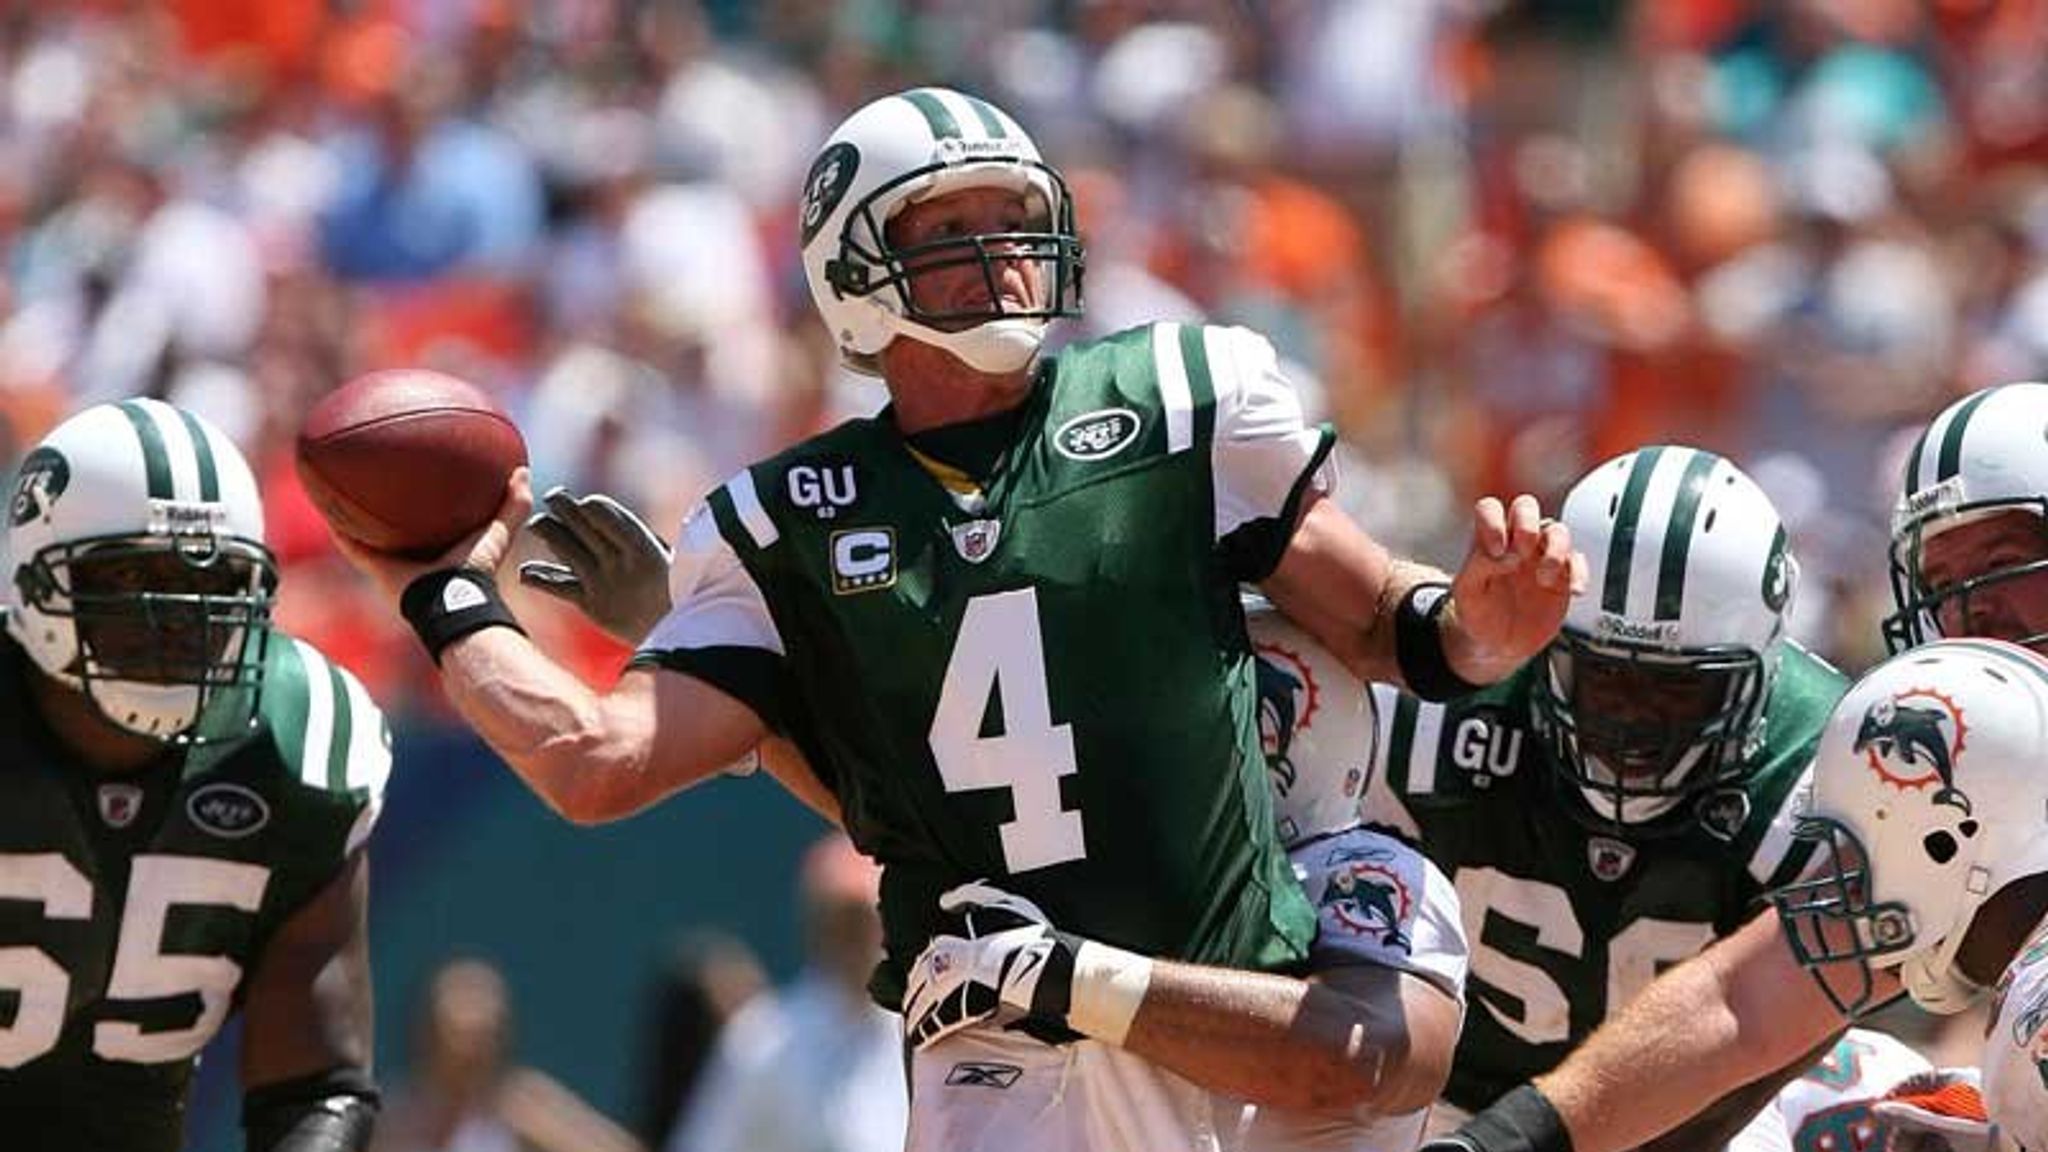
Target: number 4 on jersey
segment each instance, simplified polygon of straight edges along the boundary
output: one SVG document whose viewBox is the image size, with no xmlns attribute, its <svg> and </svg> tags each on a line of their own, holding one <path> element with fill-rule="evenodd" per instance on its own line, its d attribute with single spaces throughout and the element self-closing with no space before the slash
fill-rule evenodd
<svg viewBox="0 0 2048 1152">
<path fill-rule="evenodd" d="M 948 793 L 1006 787 L 1012 795 L 1014 818 L 998 828 L 1006 867 L 1012 875 L 1085 857 L 1082 813 L 1061 808 L 1059 779 L 1078 771 L 1071 726 L 1052 722 L 1036 590 L 1027 588 L 972 598 L 966 606 L 927 740 Z M 992 691 L 999 701 L 1004 731 L 1000 735 L 982 736 L 982 722 Z"/>
</svg>

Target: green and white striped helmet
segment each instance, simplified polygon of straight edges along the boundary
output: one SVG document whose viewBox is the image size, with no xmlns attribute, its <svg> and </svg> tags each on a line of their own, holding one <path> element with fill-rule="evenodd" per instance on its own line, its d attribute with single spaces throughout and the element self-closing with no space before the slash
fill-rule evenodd
<svg viewBox="0 0 2048 1152">
<path fill-rule="evenodd" d="M 2042 519 L 2044 540 L 2048 540 L 2048 383 L 2022 382 L 1982 389 L 1953 403 L 1934 418 L 1913 445 L 1906 462 L 1891 525 L 1889 559 L 1895 610 L 1884 623 L 1887 646 L 1895 653 L 1942 637 L 1939 615 L 1968 619 L 1969 598 L 1987 588 L 2048 569 L 2048 558 L 1993 566 L 1951 585 L 1934 589 L 1922 578 L 1924 541 L 1943 531 L 2003 511 L 2022 510 Z M 2039 648 L 2048 635 L 2000 635 L 1996 638 Z"/>
<path fill-rule="evenodd" d="M 1642 825 L 1666 815 L 1687 797 L 1741 779 L 1762 742 L 1766 704 L 1775 677 L 1785 615 L 1798 579 L 1780 516 L 1762 489 L 1730 461 L 1711 453 L 1684 446 L 1649 446 L 1610 460 L 1591 471 L 1568 493 L 1560 516 L 1588 561 L 1588 588 L 1572 601 L 1558 639 L 1549 650 L 1536 702 L 1560 771 L 1590 805 L 1598 826 Z"/>
<path fill-rule="evenodd" d="M 241 736 L 253 725 L 277 569 L 264 542 L 263 510 L 255 479 L 238 449 L 219 429 L 189 412 L 147 398 L 91 406 L 61 423 L 22 460 L 8 509 L 8 631 L 46 673 L 85 694 L 106 719 L 127 730 L 169 742 L 202 743 Z"/>
<path fill-rule="evenodd" d="M 990 103 L 949 88 L 917 88 L 883 97 L 857 110 L 838 127 L 815 158 L 803 187 L 799 220 L 802 257 L 813 300 L 850 369 L 879 376 L 877 355 L 900 334 L 943 348 L 980 372 L 1001 373 L 1023 369 L 1038 352 L 1050 320 L 1081 312 L 1082 249 L 1066 184 L 1015 120 Z M 1043 221 L 1022 231 L 949 237 L 909 249 L 894 248 L 885 232 L 888 221 L 910 203 L 963 190 L 990 187 L 1015 190 Z M 935 313 L 919 308 L 910 293 L 907 259 L 921 270 L 978 264 L 989 281 L 988 306 L 970 311 Z M 1047 298 L 1028 312 L 1005 308 L 996 281 L 996 260 L 1032 262 L 1042 266 Z"/>
</svg>

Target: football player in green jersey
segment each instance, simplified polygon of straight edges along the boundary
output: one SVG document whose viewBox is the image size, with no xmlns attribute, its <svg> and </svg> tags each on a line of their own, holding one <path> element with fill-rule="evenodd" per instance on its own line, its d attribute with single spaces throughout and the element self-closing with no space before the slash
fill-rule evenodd
<svg viewBox="0 0 2048 1152">
<path fill-rule="evenodd" d="M 232 1012 L 241 1011 L 246 1146 L 254 1152 L 341 1152 L 366 1148 L 378 1098 L 372 1085 L 365 842 L 375 821 L 391 755 L 382 716 L 357 680 L 269 623 L 276 580 L 255 479 L 233 442 L 198 416 L 155 400 L 98 404 L 64 421 L 22 460 L 6 515 L 6 637 L 0 640 L 0 1122 L 9 1151 L 171 1152 L 181 1146 L 186 1092 L 197 1055 Z"/>
<path fill-rule="evenodd" d="M 347 547 L 401 608 L 439 663 L 450 700 L 535 791 L 571 820 L 618 819 L 721 770 L 778 730 L 798 735 L 858 846 L 882 863 L 887 956 L 874 987 L 884 1005 L 898 1004 L 906 966 L 948 920 L 939 896 L 976 877 L 996 880 L 1078 932 L 1139 954 L 1240 970 L 1296 966 L 1307 954 L 1315 919 L 1274 836 L 1258 744 L 1253 667 L 1237 586 L 1251 581 L 1357 673 L 1444 697 L 1503 677 L 1553 636 L 1584 560 L 1530 497 L 1478 503 L 1471 553 L 1455 578 L 1394 560 L 1323 496 L 1330 430 L 1307 427 L 1270 344 L 1247 330 L 1158 323 L 1040 356 L 1049 323 L 1079 310 L 1083 257 L 1066 184 L 1007 113 L 964 93 L 927 87 L 881 98 L 854 112 L 823 146 L 804 185 L 798 231 L 812 297 L 848 365 L 882 378 L 892 403 L 741 471 L 707 497 L 676 541 L 671 610 L 612 689 L 589 691 L 510 626 L 494 577 L 530 500 L 524 472 L 514 477 L 498 522 L 427 565 Z M 1290 1045 L 1291 1001 L 1247 1002 L 1241 1042 L 1169 1027 L 1175 994 L 1160 980 L 1129 1030 L 1138 1058 L 1199 1074 L 1218 1061 L 1243 1065 L 1259 1044 Z M 1075 1047 L 1114 1065 L 1127 1051 L 1090 1041 Z"/>
<path fill-rule="evenodd" d="M 1596 466 L 1568 492 L 1561 515 L 1589 559 L 1589 592 L 1575 600 L 1550 651 L 1501 684 L 1443 705 L 1381 689 L 1381 757 L 1364 805 L 1366 819 L 1407 832 L 1454 879 L 1472 946 L 1469 1012 L 1440 1117 L 1480 1108 L 1523 1080 L 1547 1070 L 1666 967 L 1738 929 L 1756 913 L 1764 891 L 1795 876 L 1808 855 L 1792 849 L 1789 808 L 1830 707 L 1846 686 L 1836 671 L 1783 634 L 1798 574 L 1779 516 L 1766 494 L 1732 462 L 1706 451 L 1673 445 L 1644 447 Z"/>
<path fill-rule="evenodd" d="M 1848 1023 L 1843 1008 L 1803 973 L 1777 916 L 1765 913 L 1688 964 L 1667 973 L 1553 1071 L 1505 1095 L 1457 1134 L 1458 1146 L 1483 1152 L 1618 1152 L 1683 1123 L 1710 1102 L 1793 1064 Z M 1895 613 L 1886 622 L 1886 638 L 1896 652 L 1940 637 L 1983 637 L 2048 648 L 2048 383 L 2017 383 L 1980 390 L 1951 404 L 1931 421 L 1909 452 L 1894 515 L 1890 548 Z M 1953 1013 L 1975 1002 L 1999 968 L 1964 957 L 1956 966 L 1912 963 L 1874 970 L 1868 1000 L 1881 1004 L 1906 989 L 1924 1008 Z M 2024 891 L 1987 903 L 1977 919 L 2015 941 L 2041 918 Z"/>
</svg>

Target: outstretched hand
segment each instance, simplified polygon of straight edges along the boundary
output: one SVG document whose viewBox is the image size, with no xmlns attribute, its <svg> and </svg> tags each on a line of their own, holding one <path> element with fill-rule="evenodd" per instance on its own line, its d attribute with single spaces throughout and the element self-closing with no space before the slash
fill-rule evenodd
<svg viewBox="0 0 2048 1152">
<path fill-rule="evenodd" d="M 509 476 L 505 495 L 493 519 L 439 555 L 429 559 L 421 560 L 376 549 L 336 532 L 331 535 L 344 558 L 375 583 L 395 610 L 405 589 L 415 578 L 426 573 L 453 567 L 465 567 L 494 576 L 509 553 L 513 541 L 533 502 L 529 469 L 521 465 Z"/>
<path fill-rule="evenodd" d="M 667 581 L 673 551 L 642 518 L 606 493 L 593 493 L 579 497 L 559 485 L 541 497 L 542 509 L 527 522 L 527 527 L 546 544 L 557 560 L 527 560 L 519 566 L 520 583 L 572 604 L 607 633 L 628 644 L 643 640 L 669 609 L 671 601 Z"/>
<path fill-rule="evenodd" d="M 1446 658 L 1461 677 L 1477 685 L 1497 681 L 1544 650 L 1558 632 L 1572 596 L 1583 590 L 1587 577 L 1586 558 L 1572 547 L 1569 530 L 1562 523 L 1542 516 L 1536 498 L 1524 493 L 1505 506 L 1496 497 L 1484 497 L 1475 504 L 1472 548 L 1452 583 L 1451 601 L 1443 621 Z"/>
</svg>

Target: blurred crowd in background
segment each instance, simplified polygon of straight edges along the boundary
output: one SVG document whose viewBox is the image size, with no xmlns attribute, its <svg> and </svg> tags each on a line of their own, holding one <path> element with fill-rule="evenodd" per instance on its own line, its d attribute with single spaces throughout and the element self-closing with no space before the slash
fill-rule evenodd
<svg viewBox="0 0 2048 1152">
<path fill-rule="evenodd" d="M 1088 249 L 1087 314 L 1066 339 L 1164 318 L 1247 324 L 1273 339 L 1314 409 L 1338 423 L 1348 446 L 1339 494 L 1376 534 L 1405 550 L 1454 565 L 1470 496 L 1533 490 L 1549 504 L 1590 464 L 1646 441 L 1681 440 L 1732 455 L 1777 499 L 1806 570 L 1795 633 L 1854 672 L 1878 655 L 1886 518 L 1905 435 L 1960 391 L 2048 373 L 2048 0 L 531 0 L 77 0 L 6 6 L 0 37 L 0 474 L 62 414 L 88 401 L 147 393 L 196 409 L 231 430 L 260 469 L 284 576 L 281 621 L 355 670 L 402 723 L 435 723 L 431 670 L 393 615 L 341 564 L 291 470 L 299 418 L 326 389 L 373 367 L 436 366 L 489 388 L 526 431 L 537 485 L 613 492 L 670 534 L 694 498 L 750 460 L 883 401 L 880 388 L 844 374 L 811 310 L 796 254 L 794 201 L 810 157 L 837 119 L 875 94 L 924 82 L 961 86 L 1010 108 L 1074 186 Z M 551 602 L 527 595 L 516 607 L 543 644 L 601 679 L 624 653 Z"/>
</svg>

